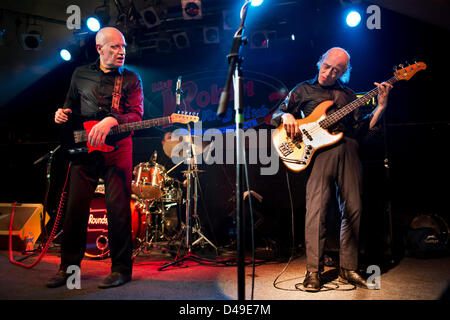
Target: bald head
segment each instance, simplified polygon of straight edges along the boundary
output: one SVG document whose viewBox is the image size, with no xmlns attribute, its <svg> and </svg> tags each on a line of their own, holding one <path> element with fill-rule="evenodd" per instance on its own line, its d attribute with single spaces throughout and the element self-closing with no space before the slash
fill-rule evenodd
<svg viewBox="0 0 450 320">
<path fill-rule="evenodd" d="M 113 27 L 106 27 L 101 29 L 97 32 L 95 40 L 96 40 L 96 45 L 100 45 L 102 46 L 109 42 L 110 42 L 117 38 L 121 38 L 124 39 L 123 34 L 117 29 Z"/>
<path fill-rule="evenodd" d="M 350 66 L 350 56 L 346 50 L 342 48 L 337 47 L 333 47 L 323 54 L 317 65 L 319 69 L 319 76 L 318 80 L 321 85 L 328 86 L 333 85 L 337 79 L 341 78 L 344 83 L 348 82 L 350 74 L 351 67 Z"/>
<path fill-rule="evenodd" d="M 111 27 L 105 27 L 98 31 L 96 35 L 96 47 L 100 57 L 101 68 L 105 71 L 109 70 L 123 66 L 125 59 L 125 53 L 126 43 L 125 39 L 123 35 L 118 29 Z"/>
</svg>

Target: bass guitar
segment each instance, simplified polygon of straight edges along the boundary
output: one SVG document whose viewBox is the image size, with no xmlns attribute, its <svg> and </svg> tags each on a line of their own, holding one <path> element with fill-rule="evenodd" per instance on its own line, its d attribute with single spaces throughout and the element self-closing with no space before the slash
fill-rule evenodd
<svg viewBox="0 0 450 320">
<path fill-rule="evenodd" d="M 378 87 L 327 116 L 326 112 L 330 107 L 334 105 L 334 101 L 328 100 L 320 103 L 308 117 L 296 120 L 298 125 L 300 134 L 292 139 L 288 136 L 282 124 L 274 130 L 272 137 L 272 142 L 280 158 L 286 167 L 293 171 L 298 172 L 306 169 L 317 150 L 337 143 L 343 136 L 343 132 L 334 134 L 329 133 L 327 129 L 334 125 L 341 119 L 367 102 L 378 94 Z M 400 65 L 401 69 L 394 70 L 394 76 L 386 82 L 392 84 L 401 80 L 408 80 L 418 71 L 426 69 L 426 64 L 421 62 L 404 67 Z"/>
</svg>

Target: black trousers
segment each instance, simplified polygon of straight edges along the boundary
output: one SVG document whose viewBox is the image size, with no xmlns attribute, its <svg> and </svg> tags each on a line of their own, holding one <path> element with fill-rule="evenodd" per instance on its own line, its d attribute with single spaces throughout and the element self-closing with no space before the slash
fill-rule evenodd
<svg viewBox="0 0 450 320">
<path fill-rule="evenodd" d="M 111 272 L 119 272 L 126 274 L 132 274 L 132 258 L 131 211 L 130 207 L 132 171 L 132 145 L 131 136 L 118 142 L 118 149 L 110 153 L 94 152 L 82 155 L 72 163 L 70 174 L 70 182 L 65 214 L 61 246 L 61 269 L 66 270 L 69 265 L 80 265 L 85 253 L 88 221 L 90 210 L 90 203 L 93 197 L 99 178 L 103 178 L 105 182 L 105 198 L 108 222 L 108 237 L 111 259 Z"/>
<path fill-rule="evenodd" d="M 362 171 L 358 151 L 358 144 L 355 140 L 344 137 L 338 144 L 330 148 L 319 151 L 316 155 L 306 181 L 306 203 L 305 238 L 307 270 L 311 272 L 318 272 L 323 266 L 323 254 L 326 238 L 326 217 L 332 197 L 332 192 L 336 192 L 336 198 L 338 199 L 341 216 L 340 237 L 340 249 L 339 254 L 341 267 L 351 270 L 357 270 L 358 264 L 358 250 L 360 219 L 362 208 Z"/>
</svg>

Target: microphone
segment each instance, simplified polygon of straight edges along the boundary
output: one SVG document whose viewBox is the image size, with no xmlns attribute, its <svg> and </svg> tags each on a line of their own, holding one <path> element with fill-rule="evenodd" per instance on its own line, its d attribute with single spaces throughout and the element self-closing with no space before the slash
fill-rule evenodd
<svg viewBox="0 0 450 320">
<path fill-rule="evenodd" d="M 156 150 L 155 150 L 152 155 L 152 160 L 150 160 L 154 163 L 158 162 L 157 161 L 157 156 L 158 154 Z"/>
<path fill-rule="evenodd" d="M 180 105 L 181 99 L 181 80 L 182 76 L 179 76 L 176 83 L 176 104 L 179 108 Z"/>
</svg>

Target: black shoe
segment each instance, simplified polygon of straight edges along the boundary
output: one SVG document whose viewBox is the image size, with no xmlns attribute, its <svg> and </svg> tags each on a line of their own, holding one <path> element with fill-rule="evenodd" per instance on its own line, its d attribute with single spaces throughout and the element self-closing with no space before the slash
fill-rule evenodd
<svg viewBox="0 0 450 320">
<path fill-rule="evenodd" d="M 50 279 L 49 280 L 46 285 L 49 288 L 53 288 L 60 287 L 66 285 L 68 279 L 70 275 L 63 270 L 59 270 L 56 274 L 55 276 Z"/>
<path fill-rule="evenodd" d="M 120 272 L 113 272 L 103 280 L 98 286 L 98 288 L 102 288 L 102 289 L 120 286 L 130 281 L 131 281 L 131 275 L 119 273 Z"/>
<path fill-rule="evenodd" d="M 369 288 L 367 283 L 356 271 L 344 269 L 345 268 L 340 268 L 339 272 L 339 276 L 338 280 L 344 283 L 349 283 L 359 287 L 368 289 Z"/>
<path fill-rule="evenodd" d="M 318 272 L 310 272 L 308 270 L 305 276 L 305 280 L 303 282 L 303 286 L 305 290 L 306 291 L 311 292 L 315 292 L 319 291 L 321 286 L 320 283 L 320 273 Z"/>
</svg>

